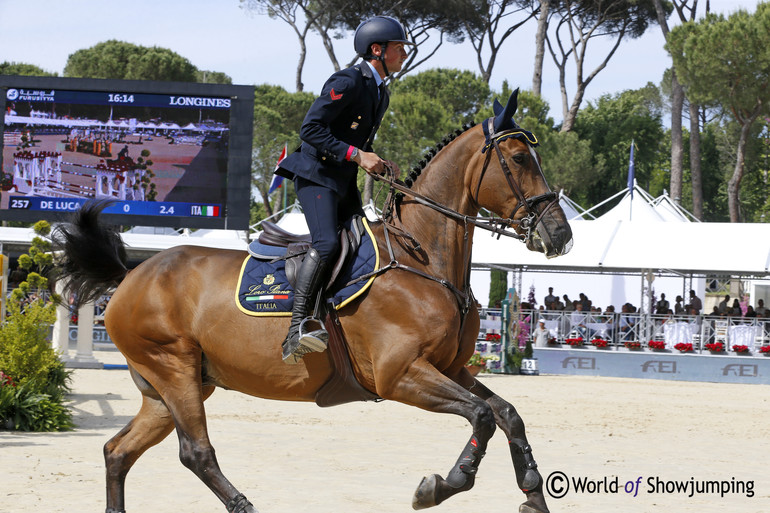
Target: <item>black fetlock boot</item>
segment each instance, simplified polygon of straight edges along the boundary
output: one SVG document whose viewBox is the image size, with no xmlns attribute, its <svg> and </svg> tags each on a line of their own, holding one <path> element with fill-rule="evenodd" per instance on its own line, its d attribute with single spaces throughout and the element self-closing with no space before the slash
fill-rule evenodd
<svg viewBox="0 0 770 513">
<path fill-rule="evenodd" d="M 313 309 L 313 302 L 320 288 L 323 284 L 326 273 L 327 264 L 320 256 L 315 249 L 311 248 L 308 252 L 298 272 L 296 283 L 291 323 L 288 334 L 282 345 L 282 359 L 289 364 L 296 364 L 308 352 L 322 352 L 327 348 L 328 334 L 320 324 L 320 328 L 306 333 L 305 327 L 308 323 L 303 323 Z"/>
</svg>

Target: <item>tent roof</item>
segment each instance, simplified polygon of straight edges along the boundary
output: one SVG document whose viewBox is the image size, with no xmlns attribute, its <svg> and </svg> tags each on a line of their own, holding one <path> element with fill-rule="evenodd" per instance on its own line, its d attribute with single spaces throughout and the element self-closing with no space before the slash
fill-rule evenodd
<svg viewBox="0 0 770 513">
<path fill-rule="evenodd" d="M 770 224 L 742 223 L 698 223 L 618 220 L 613 222 L 583 221 L 571 223 L 574 245 L 569 254 L 549 260 L 540 253 L 531 252 L 519 241 L 509 238 L 495 239 L 482 229 L 474 233 L 473 264 L 475 268 L 525 268 L 529 270 L 553 270 L 616 273 L 638 273 L 641 268 L 685 274 L 724 274 L 762 276 L 770 275 Z"/>
</svg>

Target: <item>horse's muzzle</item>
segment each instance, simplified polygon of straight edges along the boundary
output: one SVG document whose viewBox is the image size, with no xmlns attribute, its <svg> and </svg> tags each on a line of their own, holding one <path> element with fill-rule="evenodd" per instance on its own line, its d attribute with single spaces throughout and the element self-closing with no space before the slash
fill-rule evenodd
<svg viewBox="0 0 770 513">
<path fill-rule="evenodd" d="M 527 240 L 526 245 L 529 250 L 543 252 L 548 259 L 566 254 L 572 249 L 573 243 L 571 228 L 563 213 L 559 212 L 560 215 L 555 215 L 551 212 L 547 212 L 542 218 Z"/>
</svg>

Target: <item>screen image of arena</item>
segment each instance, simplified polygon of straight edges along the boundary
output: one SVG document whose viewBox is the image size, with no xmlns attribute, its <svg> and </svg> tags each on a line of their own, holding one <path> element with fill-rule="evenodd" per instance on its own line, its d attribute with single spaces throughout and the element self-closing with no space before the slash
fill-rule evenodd
<svg viewBox="0 0 770 513">
<path fill-rule="evenodd" d="M 2 166 L 0 178 L 0 218 L 33 221 L 42 218 L 62 218 L 61 214 L 77 210 L 88 198 L 113 201 L 103 212 L 120 224 L 182 227 L 245 228 L 248 223 L 248 196 L 250 177 L 251 110 L 253 106 L 253 87 L 228 85 L 2 76 L 0 80 L 4 103 Z"/>
</svg>

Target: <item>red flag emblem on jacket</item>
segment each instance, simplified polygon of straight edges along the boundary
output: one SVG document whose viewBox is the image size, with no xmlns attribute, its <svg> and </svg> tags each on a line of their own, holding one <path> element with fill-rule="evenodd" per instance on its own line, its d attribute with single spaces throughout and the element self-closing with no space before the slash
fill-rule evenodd
<svg viewBox="0 0 770 513">
<path fill-rule="evenodd" d="M 334 89 L 332 88 L 330 92 L 330 96 L 333 101 L 341 99 L 343 95 L 342 93 L 335 93 Z"/>
</svg>

